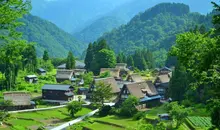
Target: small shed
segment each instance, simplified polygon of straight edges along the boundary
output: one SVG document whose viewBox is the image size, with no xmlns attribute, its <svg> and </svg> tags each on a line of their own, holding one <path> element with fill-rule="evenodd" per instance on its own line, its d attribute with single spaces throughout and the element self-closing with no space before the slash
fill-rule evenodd
<svg viewBox="0 0 220 130">
<path fill-rule="evenodd" d="M 67 102 L 73 100 L 73 95 L 74 97 L 73 91 L 73 87 L 70 85 L 54 84 L 45 84 L 42 88 L 42 98 L 44 101 L 53 102 Z"/>
<path fill-rule="evenodd" d="M 46 75 L 46 70 L 42 68 L 38 68 L 37 71 L 38 74 L 44 76 Z"/>
<path fill-rule="evenodd" d="M 159 120 L 170 120 L 171 119 L 169 114 L 167 113 L 163 113 L 165 114 L 160 114 L 157 116 L 161 119 Z"/>
<path fill-rule="evenodd" d="M 80 95 L 87 95 L 87 94 L 89 90 L 89 89 L 84 87 L 80 87 L 79 89 L 78 87 L 77 94 Z"/>
<path fill-rule="evenodd" d="M 30 106 L 31 104 L 31 94 L 28 92 L 15 91 L 13 92 L 4 92 L 3 95 L 4 97 L 4 101 L 12 101 L 12 104 L 15 106 Z"/>
<path fill-rule="evenodd" d="M 31 83 L 37 83 L 38 79 L 36 75 L 28 75 L 25 77 L 25 81 Z"/>
</svg>

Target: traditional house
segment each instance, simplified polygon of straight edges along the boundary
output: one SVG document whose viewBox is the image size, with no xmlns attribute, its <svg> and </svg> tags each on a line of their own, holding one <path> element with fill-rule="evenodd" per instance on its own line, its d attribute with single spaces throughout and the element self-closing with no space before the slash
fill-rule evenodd
<svg viewBox="0 0 220 130">
<path fill-rule="evenodd" d="M 37 68 L 37 73 L 40 75 L 45 76 L 46 74 L 46 70 L 42 69 L 44 68 L 39 68 L 38 70 Z"/>
<path fill-rule="evenodd" d="M 163 75 L 171 73 L 172 71 L 170 68 L 166 67 L 162 68 L 159 70 L 159 75 Z"/>
<path fill-rule="evenodd" d="M 85 74 L 86 70 L 84 69 L 74 69 L 73 71 L 74 75 L 76 78 L 80 78 L 81 75 Z"/>
<path fill-rule="evenodd" d="M 72 100 L 74 96 L 73 91 L 73 87 L 70 85 L 53 84 L 47 84 L 42 87 L 42 99 L 45 101 L 52 102 L 56 102 L 61 103 L 68 102 Z"/>
<path fill-rule="evenodd" d="M 148 107 L 153 107 L 158 105 L 159 103 L 160 105 L 160 99 L 161 97 L 159 96 L 157 91 L 155 87 L 151 81 L 146 81 L 148 82 L 136 82 L 124 84 L 123 88 L 122 88 L 118 98 L 118 100 L 117 104 L 120 104 L 127 99 L 130 95 L 134 96 L 139 99 L 140 103 L 140 105 L 136 107 L 139 109 L 142 109 Z"/>
<path fill-rule="evenodd" d="M 114 68 L 101 68 L 100 73 L 101 74 L 106 72 L 110 72 L 110 76 L 116 78 L 114 79 L 119 79 L 120 77 L 120 69 Z"/>
<path fill-rule="evenodd" d="M 31 94 L 27 92 L 13 91 L 15 92 L 5 92 L 3 93 L 4 99 L 4 101 L 11 101 L 14 106 L 30 106 L 31 104 Z"/>
<path fill-rule="evenodd" d="M 117 63 L 115 68 L 120 70 L 120 74 L 118 75 L 121 77 L 124 75 L 128 75 L 129 71 L 128 67 L 127 69 L 127 64 L 125 63 Z"/>
<path fill-rule="evenodd" d="M 25 81 L 31 83 L 37 83 L 38 79 L 36 75 L 28 75 L 25 77 Z"/>
<path fill-rule="evenodd" d="M 84 63 L 80 61 L 76 60 L 75 65 L 75 69 L 84 69 L 85 67 L 85 63 Z M 56 68 L 59 69 L 66 69 L 66 63 L 60 65 Z"/>
<path fill-rule="evenodd" d="M 112 89 L 112 95 L 113 93 L 116 97 L 120 92 L 120 89 L 117 85 L 117 84 L 116 80 L 112 77 L 107 77 L 109 78 L 104 78 L 94 79 L 93 84 L 90 86 L 89 91 L 87 95 L 87 98 L 91 98 L 91 95 L 94 90 L 95 92 L 96 85 L 101 82 L 102 82 L 106 85 L 110 85 L 110 86 Z"/>
<path fill-rule="evenodd" d="M 142 77 L 138 74 L 132 74 L 127 77 L 127 81 L 132 82 L 143 82 L 144 81 Z"/>
<path fill-rule="evenodd" d="M 171 78 L 169 74 L 162 74 L 164 75 L 160 75 L 156 78 L 155 85 L 157 90 L 160 96 L 161 94 L 162 98 L 165 98 L 165 96 L 167 93 L 167 92 L 169 85 L 170 78 Z"/>
<path fill-rule="evenodd" d="M 66 80 L 71 81 L 72 80 L 74 76 L 73 75 L 73 70 L 57 70 L 56 79 L 58 83 L 60 83 L 66 81 Z"/>
<path fill-rule="evenodd" d="M 78 87 L 77 94 L 80 95 L 87 95 L 89 90 L 89 89 L 84 87 L 80 87 L 79 89 Z"/>
</svg>

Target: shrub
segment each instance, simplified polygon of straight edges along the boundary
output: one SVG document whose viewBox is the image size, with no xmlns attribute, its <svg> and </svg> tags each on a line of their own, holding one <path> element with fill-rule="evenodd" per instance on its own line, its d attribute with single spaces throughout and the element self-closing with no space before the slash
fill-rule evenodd
<svg viewBox="0 0 220 130">
<path fill-rule="evenodd" d="M 145 117 L 146 113 L 144 112 L 140 112 L 136 113 L 133 117 L 133 120 L 139 120 Z"/>
<path fill-rule="evenodd" d="M 99 112 L 99 116 L 103 116 L 102 117 L 109 115 L 109 114 L 111 110 L 111 106 L 108 105 L 106 106 L 101 107 L 101 108 Z"/>
<path fill-rule="evenodd" d="M 39 126 L 41 127 L 37 128 L 37 130 L 45 130 L 47 129 L 43 126 Z"/>
</svg>

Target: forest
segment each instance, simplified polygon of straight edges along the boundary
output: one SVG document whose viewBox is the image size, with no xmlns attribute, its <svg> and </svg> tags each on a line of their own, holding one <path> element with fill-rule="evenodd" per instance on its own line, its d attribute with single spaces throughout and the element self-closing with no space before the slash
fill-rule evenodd
<svg viewBox="0 0 220 130">
<path fill-rule="evenodd" d="M 190 7 L 184 4 L 174 3 L 163 3 L 155 6 L 147 10 L 143 13 L 136 15 L 129 23 L 111 31 L 111 32 L 106 33 L 99 39 L 104 39 L 108 42 L 110 47 L 117 53 L 121 51 L 127 54 L 132 54 L 136 50 L 142 48 L 146 48 L 153 52 L 156 65 L 164 65 L 167 58 L 167 53 L 171 47 L 171 46 L 175 44 L 176 36 L 177 34 L 182 33 L 188 31 L 196 26 L 196 25 L 200 27 L 203 25 L 208 29 L 212 27 L 211 20 L 214 12 L 207 15 L 202 15 L 198 13 L 191 13 L 189 8 Z"/>
</svg>

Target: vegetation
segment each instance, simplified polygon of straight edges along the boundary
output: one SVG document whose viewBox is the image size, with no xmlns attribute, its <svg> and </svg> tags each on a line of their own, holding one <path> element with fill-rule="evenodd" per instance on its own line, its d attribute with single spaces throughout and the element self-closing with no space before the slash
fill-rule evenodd
<svg viewBox="0 0 220 130">
<path fill-rule="evenodd" d="M 66 60 L 66 69 L 74 69 L 75 67 L 75 59 L 71 51 L 68 53 L 68 56 Z"/>
<path fill-rule="evenodd" d="M 106 85 L 106 84 L 102 82 L 98 82 L 95 86 L 95 89 L 92 93 L 92 99 L 93 103 L 104 106 L 104 102 L 107 100 L 110 100 L 111 99 L 113 95 L 112 94 L 112 87 L 111 89 L 110 85 Z"/>
<path fill-rule="evenodd" d="M 87 49 L 86 55 L 85 59 L 86 69 L 93 72 L 96 75 L 98 75 L 100 70 L 100 68 L 114 68 L 116 64 L 116 58 L 114 52 L 111 50 L 109 48 L 105 40 L 102 40 L 97 43 L 95 42 L 92 44 L 90 43 Z"/>
<path fill-rule="evenodd" d="M 152 52 L 157 66 L 164 65 L 167 58 L 167 53 L 171 46 L 175 44 L 176 34 L 182 33 L 188 31 L 196 25 L 205 25 L 206 29 L 211 27 L 211 14 L 207 15 L 208 16 L 201 15 L 197 13 L 190 13 L 189 6 L 183 4 L 175 3 L 163 3 L 149 9 L 144 12 L 137 15 L 127 24 L 115 29 L 108 33 L 106 33 L 99 39 L 106 39 L 110 46 L 116 53 L 123 52 L 126 54 L 132 54 L 135 50 L 145 48 L 149 49 Z"/>
<path fill-rule="evenodd" d="M 82 52 L 85 48 L 85 45 L 81 42 L 74 39 L 72 35 L 63 31 L 54 24 L 38 17 L 30 14 L 23 16 L 23 18 L 19 20 L 25 24 L 25 26 L 20 26 L 17 30 L 23 33 L 23 38 L 28 41 L 31 42 L 36 42 L 35 46 L 37 51 L 37 56 L 42 57 L 44 50 L 47 50 L 51 57 L 64 57 L 68 54 L 68 50 L 75 54 L 73 55 L 80 56 Z"/>
<path fill-rule="evenodd" d="M 82 109 L 82 105 L 81 102 L 77 101 L 74 101 L 70 103 L 67 105 L 68 112 L 70 113 L 71 117 L 76 117 L 74 115 L 79 111 Z"/>
<path fill-rule="evenodd" d="M 134 116 L 137 112 L 137 110 L 135 106 L 139 103 L 137 98 L 132 96 L 129 96 L 122 104 L 122 105 L 119 111 L 119 115 L 122 116 L 126 117 L 130 117 Z"/>
</svg>

